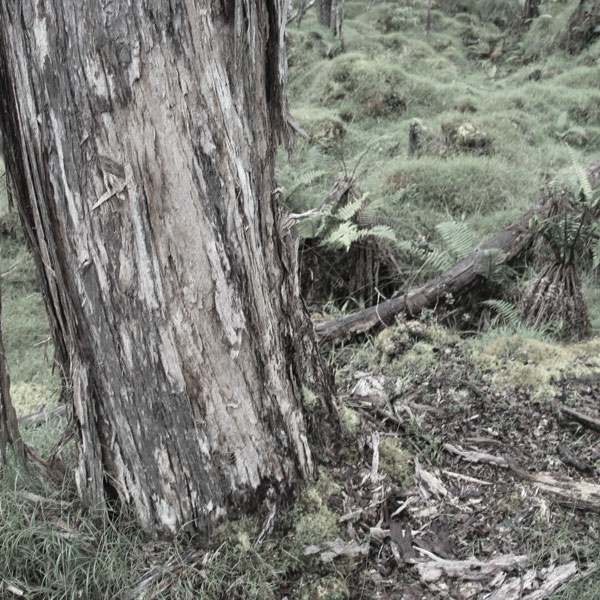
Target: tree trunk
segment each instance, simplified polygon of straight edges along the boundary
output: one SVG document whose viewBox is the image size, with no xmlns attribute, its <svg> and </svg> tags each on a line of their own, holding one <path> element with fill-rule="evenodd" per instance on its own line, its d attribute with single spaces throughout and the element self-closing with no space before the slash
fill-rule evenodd
<svg viewBox="0 0 600 600">
<path fill-rule="evenodd" d="M 324 445 L 338 429 L 327 376 L 319 359 L 310 322 L 299 296 L 295 258 L 288 239 L 279 234 L 279 209 L 274 200 L 274 155 L 277 142 L 288 142 L 285 89 L 287 70 L 283 38 L 287 0 L 221 2 L 115 0 L 108 2 L 5 0 L 0 7 L 0 116 L 7 147 L 7 159 L 28 241 L 34 252 L 60 362 L 68 375 L 80 437 L 77 482 L 86 505 L 101 508 L 116 494 L 148 531 L 171 534 L 183 526 L 204 531 L 222 518 L 255 509 L 266 499 L 291 497 L 314 469 L 304 416 L 308 418 L 309 432 Z M 302 403 L 303 385 L 315 392 L 309 411 Z"/>
<path fill-rule="evenodd" d="M 305 11 L 306 0 L 299 0 L 298 6 L 298 10 L 295 18 L 296 20 L 296 26 L 299 30 L 301 25 L 301 21 Z"/>
<path fill-rule="evenodd" d="M 6 452 L 6 448 L 9 442 L 13 445 L 17 456 L 22 462 L 24 459 L 24 447 L 21 438 L 16 413 L 12 404 L 10 392 L 10 381 L 7 366 L 4 346 L 2 324 L 1 319 L 2 309 L 1 276 L 0 278 L 0 480 L 7 460 Z"/>
<path fill-rule="evenodd" d="M 331 28 L 332 4 L 334 0 L 317 0 L 318 23 L 328 28 Z"/>
<path fill-rule="evenodd" d="M 539 16 L 539 8 L 540 0 L 525 0 L 523 8 L 523 19 L 527 20 L 535 18 Z"/>
</svg>

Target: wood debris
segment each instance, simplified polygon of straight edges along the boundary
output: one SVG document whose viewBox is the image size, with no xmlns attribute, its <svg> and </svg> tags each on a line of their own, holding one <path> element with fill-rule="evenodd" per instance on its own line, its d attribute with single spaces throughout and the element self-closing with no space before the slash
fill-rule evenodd
<svg viewBox="0 0 600 600">
<path fill-rule="evenodd" d="M 449 492 L 440 479 L 431 473 L 423 469 L 420 464 L 418 457 L 415 457 L 415 479 L 422 497 L 425 501 L 432 497 L 442 498 L 448 496 Z"/>
<path fill-rule="evenodd" d="M 439 581 L 442 577 L 446 577 L 477 581 L 487 579 L 499 572 L 522 567 L 530 561 L 526 555 L 502 555 L 487 561 L 481 561 L 475 558 L 464 560 L 449 560 L 441 558 L 423 548 L 415 547 L 420 553 L 432 559 L 424 562 L 417 562 L 415 566 L 422 581 L 426 583 L 433 583 Z"/>
<path fill-rule="evenodd" d="M 306 556 L 320 553 L 320 560 L 325 563 L 331 562 L 335 558 L 341 556 L 353 557 L 368 554 L 369 544 L 367 543 L 360 544 L 355 541 L 347 541 L 337 538 L 337 539 L 325 542 L 321 545 L 309 545 L 304 548 L 303 553 Z"/>
<path fill-rule="evenodd" d="M 542 491 L 554 495 L 559 503 L 572 507 L 600 512 L 600 484 L 564 477 L 555 476 L 545 472 L 535 473 L 529 473 L 511 464 L 511 471 L 528 481 L 534 484 Z"/>
<path fill-rule="evenodd" d="M 559 409 L 561 416 L 569 418 L 576 421 L 585 426 L 595 430 L 600 431 L 600 419 L 593 417 L 573 408 L 566 406 L 560 406 Z"/>
<path fill-rule="evenodd" d="M 444 444 L 444 449 L 451 453 L 455 454 L 468 462 L 493 464 L 502 467 L 508 467 L 508 462 L 504 457 L 492 455 L 487 453 L 472 451 L 465 451 L 451 444 Z"/>
</svg>

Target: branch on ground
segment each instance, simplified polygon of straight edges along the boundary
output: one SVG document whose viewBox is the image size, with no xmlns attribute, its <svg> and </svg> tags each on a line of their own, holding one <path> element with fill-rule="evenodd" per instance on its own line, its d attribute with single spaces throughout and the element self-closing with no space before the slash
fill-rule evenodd
<svg viewBox="0 0 600 600">
<path fill-rule="evenodd" d="M 419 287 L 377 305 L 337 318 L 315 324 L 316 335 L 320 342 L 330 342 L 345 335 L 365 332 L 378 324 L 390 325 L 397 314 L 404 313 L 412 316 L 431 306 L 448 294 L 455 296 L 466 293 L 472 289 L 480 276 L 477 271 L 478 257 L 483 250 L 498 249 L 504 253 L 504 263 L 510 263 L 529 247 L 534 239 L 535 233 L 530 226 L 531 219 L 535 214 L 544 219 L 550 206 L 553 195 L 549 194 L 542 198 L 535 208 L 529 210 L 517 221 L 485 242 L 454 266 Z M 586 172 L 593 189 L 600 187 L 600 160 L 586 165 Z"/>
</svg>

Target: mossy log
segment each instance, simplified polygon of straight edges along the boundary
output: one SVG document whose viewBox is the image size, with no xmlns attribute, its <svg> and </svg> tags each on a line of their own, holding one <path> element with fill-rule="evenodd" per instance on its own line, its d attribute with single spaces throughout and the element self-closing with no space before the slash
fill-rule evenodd
<svg viewBox="0 0 600 600">
<path fill-rule="evenodd" d="M 389 325 L 397 314 L 402 313 L 413 315 L 418 313 L 425 308 L 430 307 L 447 294 L 460 295 L 467 293 L 475 287 L 480 279 L 477 268 L 479 255 L 483 250 L 498 249 L 504 253 L 504 263 L 509 263 L 529 248 L 536 234 L 530 225 L 531 219 L 535 214 L 545 219 L 554 195 L 551 193 L 544 196 L 536 206 L 528 211 L 513 224 L 501 231 L 485 242 L 454 266 L 419 287 L 372 307 L 327 321 L 314 324 L 317 337 L 321 342 L 331 341 L 352 333 L 362 333 L 379 324 Z M 586 171 L 592 188 L 600 188 L 600 160 L 587 164 Z"/>
</svg>

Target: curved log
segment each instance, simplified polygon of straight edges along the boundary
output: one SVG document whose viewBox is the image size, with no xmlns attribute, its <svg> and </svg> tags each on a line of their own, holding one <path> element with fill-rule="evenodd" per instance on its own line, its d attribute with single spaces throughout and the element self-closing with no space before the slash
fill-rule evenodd
<svg viewBox="0 0 600 600">
<path fill-rule="evenodd" d="M 548 194 L 541 199 L 537 206 L 529 210 L 515 222 L 485 242 L 454 266 L 417 288 L 379 304 L 341 317 L 315 324 L 317 339 L 321 342 L 329 342 L 348 334 L 364 332 L 378 324 L 389 325 L 397 314 L 402 313 L 413 315 L 434 304 L 442 297 L 447 294 L 455 295 L 469 291 L 476 283 L 480 276 L 476 268 L 479 255 L 485 249 L 500 249 L 504 254 L 504 263 L 510 263 L 531 245 L 535 235 L 530 226 L 531 218 L 536 214 L 544 218 L 552 195 Z M 585 167 L 592 188 L 600 188 L 600 160 L 590 163 Z"/>
</svg>

